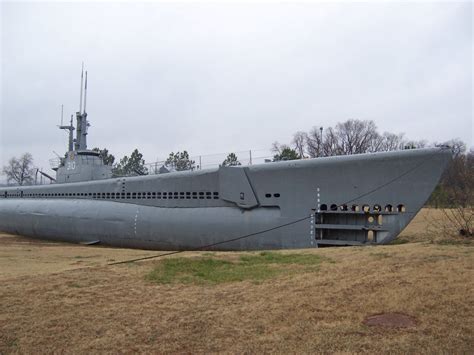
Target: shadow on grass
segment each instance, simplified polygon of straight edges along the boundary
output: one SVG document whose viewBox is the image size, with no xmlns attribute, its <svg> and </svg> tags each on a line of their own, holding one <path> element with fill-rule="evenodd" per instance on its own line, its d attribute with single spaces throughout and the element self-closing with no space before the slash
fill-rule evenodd
<svg viewBox="0 0 474 355">
<path fill-rule="evenodd" d="M 195 258 L 172 258 L 162 261 L 150 272 L 146 276 L 147 280 L 161 284 L 180 283 L 215 284 L 231 282 L 239 282 L 247 280 L 258 282 L 271 278 L 283 273 L 302 272 L 309 272 L 318 270 L 320 263 L 329 259 L 313 254 L 286 254 L 271 252 L 262 252 L 258 254 L 249 254 L 241 255 L 237 261 L 231 261 L 207 256 Z"/>
</svg>

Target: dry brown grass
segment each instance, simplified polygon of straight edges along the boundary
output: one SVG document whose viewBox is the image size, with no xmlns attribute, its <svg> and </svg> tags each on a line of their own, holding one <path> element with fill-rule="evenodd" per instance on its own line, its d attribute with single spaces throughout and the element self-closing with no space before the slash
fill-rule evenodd
<svg viewBox="0 0 474 355">
<path fill-rule="evenodd" d="M 147 251 L 89 247 L 33 241 L 25 238 L 0 235 L 0 353 L 79 353 L 102 352 L 109 353 L 154 352 L 306 352 L 362 352 L 471 353 L 474 346 L 474 247 L 467 245 L 448 245 L 426 242 L 387 246 L 356 248 L 329 248 L 299 252 L 317 254 L 335 261 L 321 263 L 319 270 L 297 274 L 284 274 L 259 283 L 247 281 L 213 285 L 177 284 L 161 285 L 146 281 L 145 276 L 160 260 L 153 260 L 107 267 L 107 262 L 155 254 Z M 385 312 L 401 313 L 416 318 L 415 326 L 406 328 L 371 327 L 362 323 L 367 316 Z M 408 240 L 424 240 L 418 236 L 425 230 L 414 222 L 402 236 Z M 216 253 L 219 257 L 234 259 L 237 253 Z M 183 253 L 178 256 L 195 256 L 203 253 Z M 413 221 L 421 221 L 423 213 Z"/>
</svg>

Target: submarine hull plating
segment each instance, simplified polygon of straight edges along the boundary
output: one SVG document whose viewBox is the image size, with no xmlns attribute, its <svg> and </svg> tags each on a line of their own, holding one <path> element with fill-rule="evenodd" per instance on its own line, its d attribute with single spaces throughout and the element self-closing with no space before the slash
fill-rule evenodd
<svg viewBox="0 0 474 355">
<path fill-rule="evenodd" d="M 305 248 L 332 245 L 352 245 L 385 244 L 394 239 L 422 207 L 435 187 L 450 157 L 449 149 L 437 148 L 312 159 L 265 164 L 246 167 L 223 167 L 215 169 L 148 176 L 106 179 L 106 180 L 39 186 L 0 188 L 0 231 L 38 238 L 78 243 L 99 243 L 110 246 L 162 250 L 247 250 Z"/>
</svg>

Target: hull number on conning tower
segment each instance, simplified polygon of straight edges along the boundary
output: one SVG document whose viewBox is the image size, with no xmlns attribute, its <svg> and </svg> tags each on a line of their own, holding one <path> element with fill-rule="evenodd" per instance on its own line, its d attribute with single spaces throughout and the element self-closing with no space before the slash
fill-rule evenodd
<svg viewBox="0 0 474 355">
<path fill-rule="evenodd" d="M 66 162 L 66 169 L 69 170 L 74 170 L 76 166 L 75 162 L 73 161 L 71 162 Z"/>
</svg>

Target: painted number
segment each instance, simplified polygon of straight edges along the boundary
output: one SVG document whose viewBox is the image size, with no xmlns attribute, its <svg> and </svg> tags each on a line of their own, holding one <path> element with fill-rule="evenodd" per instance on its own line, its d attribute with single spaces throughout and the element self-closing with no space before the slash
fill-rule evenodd
<svg viewBox="0 0 474 355">
<path fill-rule="evenodd" d="M 67 162 L 66 165 L 67 170 L 74 170 L 76 166 L 75 162 L 73 161 L 71 162 Z"/>
</svg>

